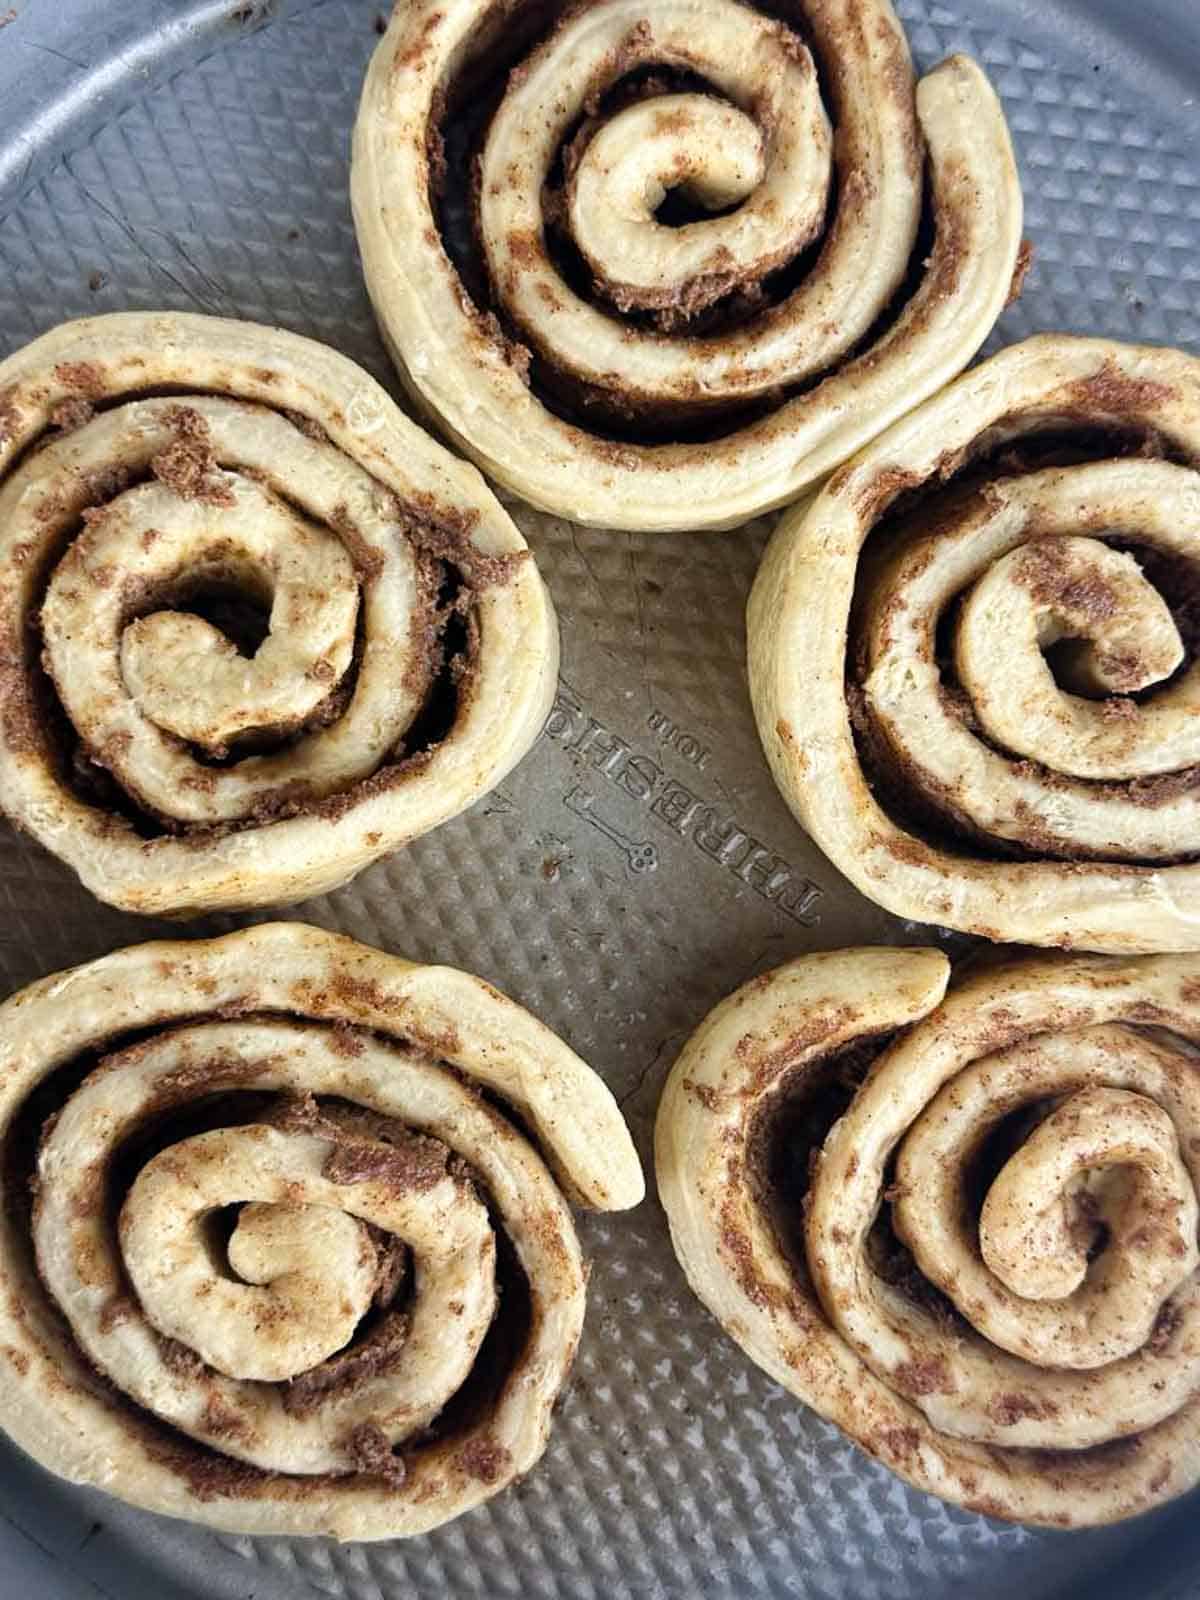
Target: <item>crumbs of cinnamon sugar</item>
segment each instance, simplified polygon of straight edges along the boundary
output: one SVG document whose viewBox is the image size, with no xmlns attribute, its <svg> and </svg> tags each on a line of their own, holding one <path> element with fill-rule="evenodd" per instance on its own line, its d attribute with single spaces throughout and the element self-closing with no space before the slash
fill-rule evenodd
<svg viewBox="0 0 1200 1600">
<path fill-rule="evenodd" d="M 365 1042 L 362 1036 L 352 1025 L 341 1022 L 335 1022 L 329 1033 L 329 1044 L 334 1053 L 346 1057 L 357 1057 L 362 1055 L 365 1049 Z"/>
<path fill-rule="evenodd" d="M 1000 1426 L 1009 1427 L 1025 1419 L 1050 1420 L 1057 1416 L 1059 1409 L 1056 1403 L 1048 1398 L 1039 1399 L 1034 1396 L 1015 1392 L 1005 1392 L 995 1396 L 987 1408 L 988 1415 Z"/>
<path fill-rule="evenodd" d="M 367 1422 L 358 1424 L 347 1437 L 345 1447 L 352 1462 L 354 1471 L 361 1474 L 380 1477 L 392 1487 L 400 1487 L 408 1473 L 402 1457 L 394 1453 L 391 1443 L 378 1424 Z"/>
<path fill-rule="evenodd" d="M 893 1379 L 902 1393 L 912 1396 L 926 1396 L 932 1394 L 952 1392 L 953 1386 L 947 1366 L 942 1357 L 924 1357 L 900 1364 L 893 1372 Z"/>
<path fill-rule="evenodd" d="M 73 431 L 85 425 L 94 416 L 94 406 L 90 401 L 81 397 L 74 397 L 60 402 L 50 411 L 50 422 L 64 433 Z"/>
<path fill-rule="evenodd" d="M 882 1429 L 872 1438 L 864 1441 L 867 1449 L 885 1458 L 891 1458 L 911 1465 L 918 1453 L 922 1436 L 917 1428 L 909 1426 Z"/>
<path fill-rule="evenodd" d="M 57 364 L 54 370 L 54 376 L 67 387 L 78 391 L 85 396 L 95 399 L 104 395 L 106 386 L 103 373 L 95 364 L 88 362 L 69 362 Z"/>
<path fill-rule="evenodd" d="M 1087 378 L 1079 379 L 1066 386 L 1064 395 L 1070 403 L 1088 412 L 1102 412 L 1121 417 L 1153 411 L 1175 399 L 1175 391 L 1170 385 L 1154 380 L 1127 377 L 1111 357 L 1105 359 L 1096 371 Z"/>
<path fill-rule="evenodd" d="M 424 1192 L 434 1187 L 446 1174 L 446 1147 L 437 1141 L 410 1133 L 402 1140 L 396 1138 L 390 1143 L 375 1142 L 369 1139 L 341 1138 L 335 1142 L 322 1167 L 322 1177 L 337 1185 L 350 1186 L 365 1182 L 380 1183 L 399 1193 Z"/>
<path fill-rule="evenodd" d="M 167 420 L 176 439 L 151 459 L 150 465 L 154 476 L 181 499 L 217 505 L 232 505 L 234 498 L 231 487 L 218 475 L 219 469 L 211 444 L 209 427 L 203 416 L 192 407 L 176 406 L 167 413 Z"/>
<path fill-rule="evenodd" d="M 23 1377 L 28 1374 L 30 1363 L 28 1356 L 16 1347 L 10 1346 L 4 1346 L 4 1353 L 12 1367 Z M 0 27 L 4 20 L 0 19 Z"/>
<path fill-rule="evenodd" d="M 684 1079 L 682 1085 L 685 1092 L 710 1112 L 714 1112 L 719 1108 L 721 1100 L 720 1091 L 709 1085 L 703 1084 L 691 1079 Z"/>
<path fill-rule="evenodd" d="M 19 425 L 20 418 L 15 403 L 16 389 L 14 385 L 0 394 L 0 445 L 15 436 Z"/>
<path fill-rule="evenodd" d="M 511 1463 L 512 1457 L 508 1449 L 492 1437 L 480 1436 L 468 1440 L 456 1453 L 455 1464 L 467 1475 L 489 1485 L 496 1483 Z"/>
<path fill-rule="evenodd" d="M 424 64 L 426 57 L 432 45 L 434 35 L 444 20 L 444 13 L 440 10 L 429 13 L 416 36 L 403 51 L 398 51 L 393 62 L 393 72 L 408 70 L 418 71 Z"/>
</svg>

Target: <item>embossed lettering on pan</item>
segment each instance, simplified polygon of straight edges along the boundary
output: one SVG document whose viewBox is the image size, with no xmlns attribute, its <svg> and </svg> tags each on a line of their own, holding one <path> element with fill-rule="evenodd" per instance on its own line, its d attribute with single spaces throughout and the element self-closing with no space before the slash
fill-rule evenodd
<svg viewBox="0 0 1200 1600">
<path fill-rule="evenodd" d="M 0 364 L 0 656 L 5 694 L 0 723 L 0 803 L 10 817 L 73 867 L 98 897 L 146 914 L 281 903 L 333 889 L 370 861 L 464 810 L 502 778 L 530 747 L 550 706 L 557 664 L 557 627 L 546 591 L 520 534 L 476 472 L 420 432 L 362 369 L 325 347 L 280 330 L 198 316 L 124 314 L 64 325 Z"/>
<path fill-rule="evenodd" d="M 1020 189 L 1002 109 L 977 65 L 954 56 L 916 84 L 906 42 L 889 0 L 801 0 L 759 11 L 736 0 L 606 0 L 511 7 L 494 0 L 418 0 L 397 8 L 369 69 L 355 129 L 351 195 L 364 270 L 384 336 L 411 393 L 489 474 L 537 506 L 588 524 L 646 530 L 731 527 L 796 497 L 897 417 L 959 372 L 977 351 L 1022 275 Z"/>
<path fill-rule="evenodd" d="M 380 1540 L 426 1532 L 498 1493 L 540 1458 L 583 1325 L 586 1271 L 567 1201 L 606 1211 L 637 1205 L 644 1191 L 639 1163 L 618 1108 L 600 1079 L 548 1029 L 484 982 L 449 968 L 420 966 L 304 925 L 274 923 L 213 940 L 136 946 L 34 984 L 0 1007 L 0 1130 L 6 1203 L 0 1216 L 0 1427 L 47 1469 L 149 1509 L 230 1531 Z"/>
<path fill-rule="evenodd" d="M 665 1085 L 656 1124 L 656 1173 L 676 1252 L 693 1289 L 756 1364 L 914 1486 L 989 1516 L 1066 1528 L 1118 1521 L 1158 1506 L 1200 1482 L 1200 1285 L 1196 1201 L 1200 1179 L 1200 956 L 988 955 L 952 978 L 946 957 L 933 950 L 862 948 L 803 957 L 751 981 L 715 1009 L 685 1046 Z"/>
<path fill-rule="evenodd" d="M 783 914 L 807 928 L 819 923 L 822 888 L 758 839 L 723 807 L 713 804 L 666 774 L 662 766 L 585 711 L 575 691 L 562 680 L 545 728 L 546 737 L 575 758 L 584 758 L 593 770 L 623 794 L 646 806 L 651 817 L 676 837 L 689 840 L 703 856 L 735 876 Z M 630 869 L 636 873 L 657 870 L 658 852 L 652 841 L 629 838 L 595 813 L 592 792 L 574 783 L 564 796 L 564 804 L 620 846 Z"/>
<path fill-rule="evenodd" d="M 1179 352 L 1045 334 L 1001 352 L 915 411 L 838 472 L 808 506 L 782 517 L 759 571 L 748 606 L 749 678 L 759 733 L 782 794 L 816 842 L 861 891 L 893 913 L 998 940 L 1126 952 L 1200 948 L 1200 608 L 1200 361 Z"/>
</svg>

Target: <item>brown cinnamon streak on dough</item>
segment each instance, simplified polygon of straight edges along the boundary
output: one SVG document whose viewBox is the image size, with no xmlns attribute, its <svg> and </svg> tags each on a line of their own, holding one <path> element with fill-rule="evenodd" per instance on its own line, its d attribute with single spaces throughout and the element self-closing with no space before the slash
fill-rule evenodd
<svg viewBox="0 0 1200 1600">
<path fill-rule="evenodd" d="M 398 74 L 408 70 L 419 71 L 433 42 L 434 36 L 444 20 L 444 13 L 440 10 L 429 13 L 416 36 L 403 52 L 398 52 L 393 63 L 393 72 Z M 386 22 L 383 29 L 377 30 L 381 32 L 386 31 Z"/>
<path fill-rule="evenodd" d="M 375 579 L 382 573 L 385 562 L 381 552 L 371 547 L 363 537 L 344 503 L 340 503 L 333 508 L 329 518 L 330 525 L 338 535 L 340 541 L 352 559 L 356 572 L 365 579 Z"/>
<path fill-rule="evenodd" d="M 865 524 L 875 522 L 901 493 L 919 486 L 922 481 L 921 474 L 896 466 L 885 466 L 877 471 L 855 495 L 854 507 Z M 852 462 L 834 474 L 828 486 L 828 493 L 841 493 L 855 471 Z"/>
<path fill-rule="evenodd" d="M 1182 1325 L 1184 1320 L 1181 1308 L 1169 1302 L 1161 1308 L 1146 1345 L 1147 1352 L 1159 1356 L 1166 1356 L 1172 1339 Z"/>
<path fill-rule="evenodd" d="M 399 1365 L 410 1328 L 410 1319 L 404 1313 L 392 1313 L 384 1317 L 361 1342 L 329 1358 L 310 1370 L 291 1379 L 282 1389 L 282 1403 L 285 1411 L 292 1416 L 305 1417 L 317 1411 L 326 1401 L 348 1394 L 360 1384 L 379 1375 L 393 1371 Z"/>
<path fill-rule="evenodd" d="M 350 1058 L 361 1056 L 366 1048 L 364 1036 L 351 1025 L 339 1022 L 334 1024 L 330 1032 L 330 1044 L 335 1053 Z"/>
<path fill-rule="evenodd" d="M 906 865 L 923 866 L 928 862 L 930 854 L 929 847 L 916 837 L 900 832 L 888 832 L 875 835 L 874 842 L 885 849 L 893 858 Z"/>
<path fill-rule="evenodd" d="M 116 1326 L 134 1319 L 138 1314 L 137 1307 L 131 1296 L 124 1294 L 115 1294 L 110 1297 L 101 1308 L 98 1319 L 98 1326 L 101 1334 L 108 1335 Z"/>
<path fill-rule="evenodd" d="M 736 1208 L 728 1203 L 724 1208 L 721 1245 L 728 1258 L 738 1284 L 746 1298 L 759 1309 L 779 1308 L 786 1304 L 787 1297 L 780 1288 L 764 1279 L 758 1270 L 752 1240 L 737 1218 Z"/>
<path fill-rule="evenodd" d="M 1035 539 L 1023 549 L 1018 566 L 1019 580 L 1028 588 L 1033 599 L 1046 606 L 1064 605 L 1098 622 L 1109 620 L 1119 608 L 1118 598 L 1109 582 L 1093 570 L 1080 577 L 1078 563 L 1071 561 L 1056 538 Z"/>
<path fill-rule="evenodd" d="M 413 606 L 408 658 L 402 677 L 403 687 L 411 693 L 422 698 L 427 695 L 444 659 L 443 635 L 447 617 L 436 605 L 442 577 L 441 563 L 425 550 L 416 550 L 416 592 Z"/>
<path fill-rule="evenodd" d="M 752 1034 L 744 1035 L 735 1047 L 735 1054 L 753 1068 L 752 1092 L 757 1095 L 772 1084 L 783 1071 L 794 1064 L 799 1057 L 854 1021 L 854 1008 L 848 1005 L 840 1005 L 810 1017 L 796 1026 L 783 1043 L 772 1048 L 763 1048 L 769 1043 Z"/>
<path fill-rule="evenodd" d="M 1102 413 L 1119 416 L 1131 416 L 1156 410 L 1174 399 L 1176 393 L 1169 385 L 1155 380 L 1130 378 L 1123 373 L 1111 358 L 1106 358 L 1094 374 L 1067 385 L 1064 394 L 1069 404 L 1090 415 Z"/>
<path fill-rule="evenodd" d="M 377 1281 L 371 1304 L 376 1308 L 385 1311 L 392 1306 L 409 1277 L 411 1252 L 402 1239 L 371 1227 L 370 1232 L 375 1244 L 377 1256 Z"/>
<path fill-rule="evenodd" d="M 652 25 L 649 20 L 644 19 L 632 26 L 621 43 L 600 62 L 594 74 L 584 102 L 586 116 L 594 117 L 599 113 L 601 100 L 606 90 L 642 61 L 654 42 Z M 568 11 L 559 26 L 565 27 L 572 13 Z"/>
<path fill-rule="evenodd" d="M 127 466 L 116 464 L 96 469 L 87 475 L 86 490 L 92 504 L 79 513 L 85 522 L 92 520 L 88 515 L 89 509 L 102 514 L 106 508 L 104 503 L 112 499 L 128 487 L 132 480 L 132 475 Z M 52 504 L 50 509 L 55 516 L 60 508 Z"/>
<path fill-rule="evenodd" d="M 371 979 L 355 977 L 349 972 L 339 968 L 331 976 L 328 989 L 336 999 L 355 1007 L 388 1015 L 395 1008 L 396 1000 L 387 990 Z M 318 1009 L 329 1011 L 328 998 L 323 996 Z"/>
<path fill-rule="evenodd" d="M 438 1141 L 409 1133 L 398 1125 L 389 1143 L 353 1138 L 339 1138 L 324 1163 L 321 1174 L 333 1184 L 349 1186 L 364 1182 L 380 1182 L 399 1192 L 424 1192 L 435 1186 L 446 1174 L 447 1148 Z"/>
<path fill-rule="evenodd" d="M 316 442 L 326 444 L 330 443 L 329 437 L 325 430 L 316 420 L 301 412 L 286 408 L 282 408 L 281 414 L 300 432 L 310 439 Z"/>
<path fill-rule="evenodd" d="M 200 1417 L 200 1429 L 214 1438 L 235 1440 L 245 1445 L 255 1439 L 255 1432 L 248 1422 L 220 1400 L 216 1394 L 210 1394 Z"/>
<path fill-rule="evenodd" d="M 1017 301 L 1022 293 L 1026 277 L 1033 263 L 1035 252 L 1032 241 L 1025 237 L 1020 243 L 1008 296 L 1005 303 L 1006 309 Z"/>
<path fill-rule="evenodd" d="M 917 1458 L 921 1443 L 921 1435 L 918 1428 L 909 1426 L 884 1428 L 876 1436 L 865 1438 L 864 1443 L 866 1449 L 888 1461 L 898 1461 L 907 1466 L 911 1466 Z"/>
<path fill-rule="evenodd" d="M 481 312 L 474 308 L 472 317 L 486 341 L 497 348 L 505 360 L 523 379 L 527 379 L 532 361 L 532 354 L 528 347 L 516 340 L 509 337 L 499 319 L 493 312 Z"/>
<path fill-rule="evenodd" d="M 692 1079 L 683 1079 L 683 1088 L 685 1092 L 710 1112 L 715 1112 L 721 1104 L 721 1096 L 720 1091 L 711 1086 L 700 1083 Z"/>
<path fill-rule="evenodd" d="M 143 1418 L 141 1430 L 143 1448 L 149 1458 L 187 1483 L 192 1493 L 202 1503 L 221 1498 L 254 1500 L 259 1498 L 269 1487 L 278 1492 L 281 1483 L 278 1476 L 195 1443 Z M 295 1493 L 316 1492 L 327 1487 L 331 1479 L 327 1477 L 283 1480 Z"/>
<path fill-rule="evenodd" d="M 147 1106 L 148 1113 L 189 1099 L 198 1092 L 240 1086 L 259 1077 L 271 1064 L 270 1059 L 246 1060 L 230 1053 L 207 1052 L 163 1075 L 158 1081 L 154 1096 Z M 234 999 L 214 1011 L 214 1015 L 240 1017 L 253 1008 L 254 1002 Z M 137 1046 L 114 1059 L 130 1060 L 136 1058 Z M 149 1040 L 146 1048 L 152 1047 L 156 1041 Z"/>
<path fill-rule="evenodd" d="M 204 1361 L 197 1353 L 181 1342 L 163 1335 L 156 1334 L 155 1338 L 163 1364 L 173 1373 L 182 1379 L 192 1381 L 199 1379 L 206 1370 Z"/>
</svg>

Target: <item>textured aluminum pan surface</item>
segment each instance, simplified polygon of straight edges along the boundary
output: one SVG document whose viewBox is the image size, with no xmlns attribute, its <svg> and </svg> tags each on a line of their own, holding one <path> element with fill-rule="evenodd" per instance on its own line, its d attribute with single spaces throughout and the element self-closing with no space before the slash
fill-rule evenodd
<svg viewBox="0 0 1200 1600">
<path fill-rule="evenodd" d="M 525 1483 L 430 1538 L 371 1548 L 217 1538 L 60 1485 L 0 1444 L 0 1594 L 242 1600 L 416 1596 L 821 1596 L 887 1600 L 910 1595 L 1175 1597 L 1200 1591 L 1196 1499 L 1122 1528 L 1081 1535 L 1036 1534 L 960 1513 L 910 1491 L 753 1369 L 686 1290 L 653 1196 L 636 1214 L 581 1222 L 594 1267 L 587 1337 L 547 1456 Z M 495 796 L 299 915 L 420 959 L 441 958 L 484 974 L 540 1014 L 598 1068 L 619 1096 L 647 1160 L 657 1094 L 678 1045 L 711 1004 L 747 977 L 807 948 L 931 935 L 878 913 L 838 879 L 789 818 L 760 757 L 745 690 L 741 612 L 766 529 L 700 537 L 627 536 L 585 531 L 513 508 L 536 549 L 562 618 L 564 656 L 560 703 L 538 747 Z M 358 270 L 347 195 L 348 135 L 379 12 L 373 0 L 238 5 L 238 0 L 12 0 L 17 16 L 0 29 L 0 354 L 67 317 L 122 307 L 192 308 L 276 322 L 329 341 L 391 382 Z M 1021 302 L 1003 316 L 998 342 L 1049 327 L 1200 346 L 1200 15 L 1192 0 L 900 0 L 920 65 L 962 48 L 982 59 L 1003 96 L 1019 152 L 1036 261 Z M 0 984 L 4 992 L 53 969 L 163 930 L 102 909 L 38 849 L 0 828 Z M 625 749 L 656 775 L 643 799 L 612 779 Z M 721 863 L 698 843 L 708 829 L 745 835 Z"/>
</svg>

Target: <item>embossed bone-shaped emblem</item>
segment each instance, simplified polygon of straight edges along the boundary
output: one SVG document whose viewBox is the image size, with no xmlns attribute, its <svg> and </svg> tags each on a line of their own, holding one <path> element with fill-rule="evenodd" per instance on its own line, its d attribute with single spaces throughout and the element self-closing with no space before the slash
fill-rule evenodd
<svg viewBox="0 0 1200 1600">
<path fill-rule="evenodd" d="M 625 855 L 630 870 L 638 874 L 656 870 L 658 863 L 658 853 L 655 845 L 649 841 L 637 841 L 594 811 L 594 795 L 575 784 L 563 799 L 568 809 L 585 820 L 620 847 Z"/>
</svg>

